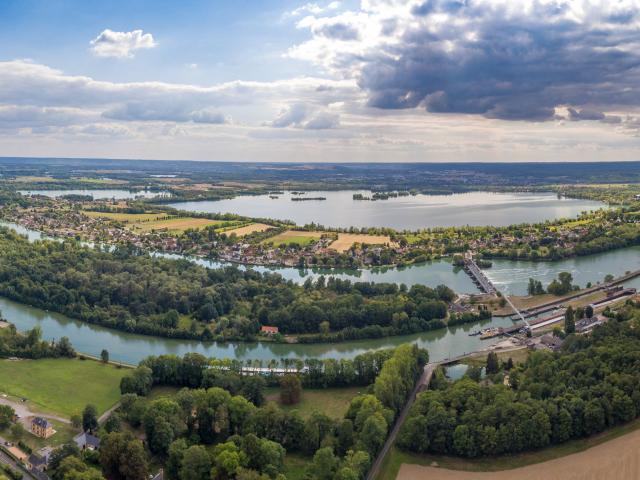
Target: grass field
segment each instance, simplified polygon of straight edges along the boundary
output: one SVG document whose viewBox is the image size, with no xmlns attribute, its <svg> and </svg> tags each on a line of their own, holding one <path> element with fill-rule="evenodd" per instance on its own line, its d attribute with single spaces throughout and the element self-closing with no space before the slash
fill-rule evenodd
<svg viewBox="0 0 640 480">
<path fill-rule="evenodd" d="M 301 401 L 295 405 L 281 405 L 279 402 L 279 387 L 267 389 L 266 394 L 267 400 L 276 402 L 282 408 L 288 411 L 297 410 L 303 418 L 307 418 L 314 411 L 318 411 L 332 418 L 339 419 L 343 418 L 347 410 L 352 399 L 360 393 L 365 393 L 366 387 L 329 388 L 323 389 L 304 389 Z"/>
<path fill-rule="evenodd" d="M 339 233 L 337 240 L 331 243 L 329 247 L 341 253 L 349 250 L 354 243 L 365 243 L 371 245 L 380 245 L 388 243 L 391 243 L 390 237 L 383 235 L 350 234 L 344 233 Z"/>
<path fill-rule="evenodd" d="M 312 459 L 304 457 L 300 455 L 292 454 L 288 453 L 285 458 L 284 463 L 284 473 L 287 479 L 288 480 L 303 480 L 305 477 L 306 471 Z"/>
<path fill-rule="evenodd" d="M 91 360 L 67 359 L 42 359 L 40 360 L 0 361 L 0 391 L 17 397 L 26 398 L 32 410 L 39 410 L 45 413 L 52 413 L 67 417 L 80 412 L 89 403 L 95 404 L 100 414 L 117 402 L 120 396 L 119 385 L 121 378 L 128 373 L 128 369 L 122 369 Z"/>
<path fill-rule="evenodd" d="M 516 364 L 524 362 L 528 358 L 529 352 L 528 348 L 524 347 L 518 350 L 506 351 L 501 351 L 497 350 L 495 351 L 500 361 L 506 361 L 511 357 L 513 361 Z M 484 353 L 465 359 L 463 363 L 474 366 L 486 366 L 487 353 Z"/>
<path fill-rule="evenodd" d="M 321 238 L 324 233 L 321 232 L 294 231 L 290 230 L 264 240 L 263 243 L 271 243 L 276 246 L 277 246 L 283 243 L 287 244 L 294 243 L 304 247 Z"/>
<path fill-rule="evenodd" d="M 559 459 L 563 462 L 568 462 L 569 470 L 585 463 L 592 463 L 591 469 L 608 458 L 615 458 L 617 454 L 630 448 L 635 449 L 634 458 L 638 458 L 638 446 L 640 442 L 640 420 L 635 420 L 625 425 L 613 428 L 600 434 L 584 439 L 574 440 L 555 446 L 536 451 L 513 455 L 497 457 L 487 457 L 473 460 L 439 455 L 420 455 L 403 452 L 394 447 L 386 457 L 377 480 L 395 480 L 402 464 L 428 466 L 436 462 L 440 468 L 428 472 L 424 470 L 419 478 L 426 478 L 437 480 L 437 470 L 444 469 L 459 471 L 461 480 L 476 480 L 478 475 L 464 473 L 466 472 L 497 472 L 516 469 Z M 609 477 L 592 476 L 556 477 L 546 476 L 539 471 L 531 476 L 518 472 L 512 476 L 499 476 L 495 474 L 480 477 L 500 479 L 507 478 L 530 480 L 538 478 L 568 479 L 633 478 L 639 477 L 616 476 L 613 471 Z M 562 457 L 583 452 L 594 447 L 598 447 L 582 455 L 584 461 L 571 461 Z M 591 459 L 597 459 L 594 464 Z M 605 442 L 616 441 L 609 444 Z"/>
<path fill-rule="evenodd" d="M 92 218 L 104 218 L 117 221 L 124 223 L 131 223 L 133 224 L 141 222 L 153 221 L 159 218 L 166 217 L 166 213 L 149 213 L 135 214 L 125 213 L 107 212 L 85 211 L 84 214 Z"/>
<path fill-rule="evenodd" d="M 265 231 L 274 227 L 270 225 L 259 223 L 253 223 L 241 227 L 224 230 L 224 233 L 228 236 L 234 233 L 237 237 L 241 237 L 252 233 Z"/>
</svg>

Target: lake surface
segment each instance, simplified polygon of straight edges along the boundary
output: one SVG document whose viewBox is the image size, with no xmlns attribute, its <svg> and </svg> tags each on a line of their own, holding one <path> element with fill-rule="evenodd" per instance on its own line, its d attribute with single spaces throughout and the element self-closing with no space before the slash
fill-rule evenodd
<svg viewBox="0 0 640 480">
<path fill-rule="evenodd" d="M 207 213 L 232 213 L 252 217 L 294 221 L 298 225 L 314 223 L 327 227 L 389 227 L 399 230 L 472 225 L 477 226 L 485 225 L 504 226 L 522 222 L 535 223 L 565 217 L 575 217 L 582 212 L 602 208 L 604 203 L 588 200 L 560 198 L 554 193 L 504 193 L 476 192 L 448 195 L 415 195 L 375 201 L 358 201 L 351 198 L 356 192 L 371 197 L 370 191 L 345 190 L 341 191 L 314 191 L 301 195 L 292 195 L 289 191 L 272 200 L 269 195 L 249 196 L 238 196 L 234 198 L 216 201 L 198 201 L 173 203 L 168 205 L 183 210 Z M 292 198 L 326 197 L 326 200 L 292 201 Z"/>
<path fill-rule="evenodd" d="M 18 191 L 24 195 L 39 195 L 53 198 L 57 198 L 66 195 L 89 195 L 96 199 L 114 199 L 118 200 L 140 198 L 153 198 L 161 196 L 169 196 L 168 192 L 156 191 L 132 191 L 121 189 L 69 189 L 65 190 L 30 190 Z"/>
</svg>

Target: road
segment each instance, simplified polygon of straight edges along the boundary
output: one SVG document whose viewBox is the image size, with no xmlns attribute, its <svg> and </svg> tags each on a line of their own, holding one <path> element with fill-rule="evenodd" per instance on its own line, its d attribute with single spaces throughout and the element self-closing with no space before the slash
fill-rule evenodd
<svg viewBox="0 0 640 480">
<path fill-rule="evenodd" d="M 13 408 L 16 414 L 20 416 L 21 422 L 26 427 L 24 428 L 30 429 L 30 424 L 29 426 L 27 418 L 37 416 L 57 421 L 62 423 L 69 424 L 70 419 L 55 415 L 45 414 L 38 412 L 34 412 L 30 411 L 28 407 L 23 402 L 9 400 L 8 398 L 0 397 L 0 404 L 9 406 Z"/>
<path fill-rule="evenodd" d="M 439 363 L 430 363 L 425 366 L 421 375 L 399 416 L 397 418 L 390 433 L 387 437 L 386 441 L 375 460 L 367 475 L 366 480 L 374 480 L 377 476 L 384 459 L 394 443 L 398 433 L 406 418 L 415 400 L 417 395 L 423 387 L 427 387 L 435 370 L 439 365 Z"/>
<path fill-rule="evenodd" d="M 113 412 L 121 406 L 120 402 L 118 402 L 110 408 L 101 415 L 98 419 L 98 421 L 99 425 L 103 425 L 106 421 L 113 413 Z"/>
</svg>

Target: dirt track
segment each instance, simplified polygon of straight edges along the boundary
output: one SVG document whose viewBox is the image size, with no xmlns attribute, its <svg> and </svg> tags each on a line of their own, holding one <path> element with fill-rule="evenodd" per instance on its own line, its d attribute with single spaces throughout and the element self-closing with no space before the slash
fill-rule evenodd
<svg viewBox="0 0 640 480">
<path fill-rule="evenodd" d="M 640 479 L 640 430 L 638 430 L 579 453 L 537 464 L 511 470 L 496 472 L 469 472 L 449 470 L 431 467 L 402 464 L 396 480 L 540 480 L 627 480 Z"/>
</svg>

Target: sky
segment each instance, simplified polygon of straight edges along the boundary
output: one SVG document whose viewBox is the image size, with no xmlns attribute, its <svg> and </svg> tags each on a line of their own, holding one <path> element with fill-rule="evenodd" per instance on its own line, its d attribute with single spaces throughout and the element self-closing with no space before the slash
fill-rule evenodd
<svg viewBox="0 0 640 480">
<path fill-rule="evenodd" d="M 0 0 L 0 156 L 84 157 L 246 161 L 361 162 L 558 161 L 640 160 L 640 0 L 349 0 L 309 1 L 277 0 L 191 1 L 137 0 L 97 2 L 69 0 Z"/>
</svg>

